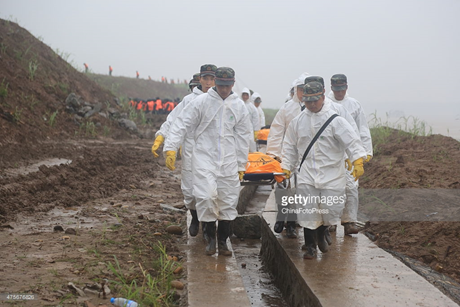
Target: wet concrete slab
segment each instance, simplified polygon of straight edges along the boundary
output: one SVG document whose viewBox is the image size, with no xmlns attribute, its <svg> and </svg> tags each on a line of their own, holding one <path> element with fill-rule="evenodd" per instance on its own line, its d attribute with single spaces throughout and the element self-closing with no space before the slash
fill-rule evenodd
<svg viewBox="0 0 460 307">
<path fill-rule="evenodd" d="M 217 252 L 214 256 L 209 256 L 205 254 L 205 243 L 200 225 L 200 233 L 195 237 L 188 236 L 188 240 L 186 248 L 187 252 L 187 277 L 188 283 L 187 287 L 188 295 L 188 306 L 193 307 L 208 307 L 223 306 L 234 307 L 251 306 L 237 264 L 235 256 L 219 256 Z M 187 214 L 187 231 L 191 221 L 191 216 L 189 212 Z M 229 249 L 233 250 L 230 240 L 227 241 Z M 246 196 L 247 192 L 239 192 Z"/>
<path fill-rule="evenodd" d="M 271 267 L 281 289 L 287 297 L 291 306 L 302 306 L 306 305 L 315 306 L 459 306 L 422 277 L 413 271 L 390 254 L 379 248 L 365 236 L 361 234 L 351 236 L 344 236 L 343 227 L 338 226 L 337 233 L 333 234 L 333 242 L 328 253 L 322 254 L 318 249 L 318 258 L 313 260 L 304 260 L 301 248 L 303 241 L 303 230 L 298 227 L 299 239 L 288 239 L 283 233 L 279 234 L 272 232 L 276 217 L 276 206 L 273 192 L 267 202 L 266 209 L 262 216 L 262 254 L 272 263 Z M 289 284 L 283 288 L 283 284 Z M 297 291 L 294 286 L 298 287 Z"/>
</svg>

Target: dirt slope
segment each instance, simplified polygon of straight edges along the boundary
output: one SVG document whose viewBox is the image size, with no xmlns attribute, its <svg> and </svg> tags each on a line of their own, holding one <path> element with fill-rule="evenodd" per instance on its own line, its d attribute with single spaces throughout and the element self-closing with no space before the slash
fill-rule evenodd
<svg viewBox="0 0 460 307">
<path fill-rule="evenodd" d="M 361 200 L 360 211 L 370 216 L 376 210 L 388 210 L 379 215 L 378 219 L 366 226 L 366 230 L 377 237 L 377 244 L 381 247 L 396 251 L 418 260 L 438 271 L 446 274 L 460 282 L 460 220 L 456 218 L 460 212 L 457 201 L 460 187 L 460 143 L 452 138 L 440 135 L 423 136 L 412 136 L 402 132 L 394 130 L 385 143 L 379 147 L 379 153 L 369 163 L 365 164 L 365 174 L 360 181 L 360 188 L 363 192 L 367 189 L 373 189 L 383 191 L 382 198 L 395 193 L 396 197 L 387 197 L 388 201 L 372 206 L 366 203 L 365 197 Z M 454 201 L 448 204 L 449 198 L 443 198 L 449 194 L 453 194 Z M 424 197 L 424 195 L 435 195 L 436 197 Z M 442 201 L 447 203 L 436 203 Z"/>
<path fill-rule="evenodd" d="M 154 159 L 150 151 L 152 139 L 144 139 L 121 128 L 115 120 L 103 115 L 109 108 L 122 111 L 109 91 L 102 88 L 84 74 L 77 71 L 47 46 L 15 23 L 0 20 L 0 251 L 0 293 L 31 293 L 39 296 L 39 300 L 12 302 L 24 306 L 81 306 L 83 301 L 108 304 L 108 299 L 91 292 L 81 296 L 67 285 L 72 282 L 81 289 L 87 284 L 100 283 L 107 278 L 113 296 L 129 296 L 129 286 L 133 282 L 143 285 L 154 280 L 154 286 L 142 288 L 147 295 L 137 296 L 136 300 L 146 306 L 154 303 L 163 306 L 172 306 L 182 299 L 170 286 L 170 280 L 183 278 L 183 270 L 173 273 L 181 264 L 182 255 L 176 245 L 184 236 L 169 234 L 165 229 L 172 224 L 185 230 L 185 213 L 170 206 L 183 207 L 178 175 L 180 170 L 172 173 L 164 167 L 164 159 Z M 66 113 L 65 101 L 70 93 L 78 94 L 88 107 L 100 103 L 101 111 L 88 118 L 82 117 L 81 123 L 75 122 L 75 114 Z M 141 130 L 154 132 L 165 119 L 165 114 L 149 118 L 148 124 L 137 125 Z M 88 135 L 81 127 L 91 122 L 96 132 Z M 113 270 L 108 267 L 115 260 L 119 267 Z M 56 225 L 69 232 L 53 231 Z M 0 297 L 0 306 L 11 306 Z M 57 114 L 53 126 L 51 120 L 52 114 Z"/>
<path fill-rule="evenodd" d="M 11 113 L 16 122 L 9 121 L 4 118 L 0 120 L 0 138 L 2 144 L 12 141 L 30 142 L 50 138 L 74 136 L 78 127 L 74 124 L 72 116 L 64 111 L 64 102 L 67 96 L 72 92 L 80 96 L 86 101 L 92 103 L 100 102 L 105 107 L 109 106 L 116 107 L 113 95 L 93 82 L 85 75 L 76 70 L 49 47 L 33 36 L 26 30 L 14 23 L 0 19 L 0 114 Z M 109 126 L 114 130 L 118 129 L 108 120 L 97 115 L 91 120 L 102 125 L 97 129 L 101 131 L 103 125 Z M 54 127 L 50 127 L 50 116 L 57 111 Z"/>
</svg>

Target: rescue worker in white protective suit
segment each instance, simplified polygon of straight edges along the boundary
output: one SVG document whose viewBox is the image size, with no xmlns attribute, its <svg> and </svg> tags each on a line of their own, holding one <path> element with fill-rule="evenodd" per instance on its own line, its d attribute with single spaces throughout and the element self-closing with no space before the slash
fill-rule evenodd
<svg viewBox="0 0 460 307">
<path fill-rule="evenodd" d="M 311 259 L 317 256 L 317 245 L 324 254 L 328 251 L 329 246 L 325 238 L 325 232 L 328 226 L 339 224 L 346 197 L 345 193 L 346 175 L 343 160 L 345 152 L 353 164 L 353 175 L 356 180 L 364 173 L 363 162 L 366 157 L 366 152 L 362 146 L 359 137 L 347 120 L 340 116 L 335 117 L 324 130 L 321 135 L 313 145 L 306 158 L 302 161 L 305 151 L 316 134 L 324 124 L 332 115 L 336 116 L 336 112 L 331 109 L 331 102 L 325 101 L 324 88 L 320 82 L 313 81 L 305 84 L 303 98 L 306 108 L 301 114 L 291 121 L 283 141 L 282 158 L 282 169 L 288 178 L 294 170 L 298 173 L 296 194 L 301 200 L 298 207 L 299 211 L 297 216 L 299 224 L 304 228 L 306 251 L 303 259 Z"/>
<path fill-rule="evenodd" d="M 196 75 L 195 73 L 189 83 L 189 87 L 191 92 L 193 93 L 193 90 L 195 87 L 200 85 L 200 73 L 196 73 Z"/>
<path fill-rule="evenodd" d="M 206 64 L 201 66 L 200 71 L 200 85 L 194 88 L 192 93 L 184 97 L 183 99 L 168 116 L 166 120 L 157 132 L 155 141 L 152 147 L 152 152 L 155 157 L 159 156 L 156 152 L 166 138 L 167 139 L 172 125 L 177 119 L 184 108 L 194 99 L 200 95 L 207 92 L 210 88 L 214 86 L 215 71 L 218 69 L 214 64 Z M 194 144 L 193 134 L 187 134 L 181 146 L 181 157 L 182 161 L 181 174 L 181 187 L 184 197 L 184 204 L 190 211 L 192 218 L 189 228 L 189 234 L 192 236 L 196 236 L 199 231 L 199 221 L 196 210 L 196 202 L 193 194 L 192 171 L 192 152 Z"/>
<path fill-rule="evenodd" d="M 255 152 L 256 150 L 256 146 L 255 142 L 257 138 L 257 135 L 259 131 L 261 126 L 260 127 L 258 112 L 254 105 L 251 102 L 251 93 L 249 89 L 244 87 L 241 97 L 249 113 L 251 125 L 250 126 L 253 133 L 250 138 L 250 143 L 249 152 Z"/>
<path fill-rule="evenodd" d="M 251 99 L 258 113 L 259 119 L 259 123 L 260 127 L 259 128 L 263 127 L 267 124 L 265 124 L 266 120 L 265 119 L 265 115 L 263 110 L 261 106 L 262 101 L 261 97 L 259 93 L 255 92 L 251 97 Z"/>
<path fill-rule="evenodd" d="M 305 107 L 301 101 L 302 97 L 304 81 L 309 74 L 305 72 L 292 82 L 293 93 L 292 98 L 282 106 L 275 116 L 270 127 L 270 131 L 267 140 L 267 147 L 266 151 L 267 155 L 271 156 L 278 161 L 281 162 L 281 152 L 283 139 L 288 126 L 291 120 L 298 115 Z M 288 238 L 297 238 L 296 229 L 296 215 L 293 213 L 287 215 L 282 213 L 282 205 L 281 200 L 283 196 L 287 196 L 290 192 L 290 189 L 285 188 L 280 185 L 276 185 L 275 191 L 275 195 L 278 211 L 276 222 L 274 226 L 274 232 L 281 233 L 285 225 L 286 227 L 286 234 Z M 285 224 L 286 218 L 287 220 L 286 225 Z"/>
<path fill-rule="evenodd" d="M 347 94 L 348 85 L 347 84 L 347 77 L 343 74 L 336 74 L 331 77 L 331 87 L 332 91 L 327 95 L 331 100 L 343 106 L 351 115 L 356 123 L 362 144 L 367 153 L 367 157 L 364 162 L 369 162 L 373 155 L 373 149 L 370 131 L 364 111 L 362 107 L 358 101 Z M 359 203 L 358 189 L 359 185 L 359 181 L 355 181 L 349 169 L 347 173 L 347 180 L 346 191 L 347 199 L 341 221 L 344 228 L 345 235 L 357 234 L 359 230 L 357 226 L 356 226 Z M 329 229 L 334 231 L 336 229 Z M 350 165 L 348 160 L 347 163 Z"/>
<path fill-rule="evenodd" d="M 297 90 L 295 97 L 297 96 L 297 100 L 302 99 L 303 88 L 304 84 L 315 81 L 321 83 L 324 88 L 324 79 L 319 76 L 311 76 L 304 73 L 296 80 L 296 84 L 299 84 L 295 87 Z M 330 99 L 326 98 L 324 99 L 331 104 L 331 109 L 337 113 L 340 116 L 346 119 L 353 128 L 356 133 L 358 133 L 358 129 L 354 120 L 345 108 L 341 105 L 333 102 Z M 278 216 L 280 217 L 275 224 L 275 232 L 281 232 L 282 229 L 284 218 L 280 216 L 280 212 L 282 213 L 280 206 L 280 202 L 277 201 L 278 206 Z M 295 223 L 289 221 L 295 220 L 293 214 L 287 215 L 288 223 L 286 223 L 286 229 L 289 237 L 290 232 L 290 228 L 295 227 Z M 282 136 L 284 139 L 284 136 L 291 119 L 287 116 L 285 117 L 290 120 L 284 125 L 284 129 L 282 132 Z M 293 111 L 297 111 L 298 115 L 305 107 L 304 103 L 298 102 L 302 106 L 300 109 L 296 108 L 292 108 Z M 333 239 L 331 238 L 328 230 L 326 230 L 326 238 L 328 243 L 331 244 Z M 277 126 L 278 135 L 281 130 L 280 126 Z M 282 144 L 277 147 L 281 150 Z M 271 144 L 275 147 L 276 142 Z M 270 131 L 269 140 L 270 140 L 271 129 Z M 302 246 L 303 250 L 306 246 Z M 276 121 L 279 123 L 283 121 Z M 277 137 L 277 134 L 273 135 Z M 281 197 L 277 197 L 278 200 Z M 277 113 L 275 120 L 278 115 Z M 275 148 L 271 151 L 273 152 Z M 271 128 L 272 130 L 273 123 Z"/>
<path fill-rule="evenodd" d="M 211 89 L 205 94 L 199 96 L 193 102 L 186 106 L 174 123 L 163 149 L 166 153 L 166 166 L 173 170 L 177 151 L 187 134 L 192 135 L 195 141 L 192 157 L 193 194 L 196 200 L 196 208 L 199 220 L 205 224 L 204 235 L 207 242 L 206 255 L 213 255 L 216 251 L 216 220 L 218 220 L 217 238 L 219 255 L 233 255 L 227 245 L 227 239 L 230 234 L 230 222 L 235 219 L 238 213 L 236 209 L 239 195 L 240 181 L 243 177 L 248 156 L 249 148 L 249 140 L 252 133 L 248 110 L 244 104 L 232 90 L 235 80 L 234 70 L 228 67 L 221 67 L 216 70 L 215 87 Z"/>
<path fill-rule="evenodd" d="M 359 130 L 356 123 L 354 119 L 344 106 L 338 103 L 334 102 L 329 98 L 325 96 L 325 101 L 331 103 L 331 109 L 335 111 L 338 115 L 345 118 L 353 128 L 355 132 L 359 135 Z M 323 87 L 325 87 L 323 78 L 319 76 L 310 76 L 305 79 L 305 84 L 315 81 L 321 83 Z M 330 226 L 325 232 L 326 240 L 330 246 L 332 243 L 332 239 L 330 233 L 331 228 L 333 228 L 332 231 L 335 231 L 336 226 Z M 345 156 L 347 168 L 351 171 L 351 165 L 348 159 L 347 160 Z M 345 226 L 346 231 L 347 230 L 351 229 L 347 226 Z M 303 244 L 302 249 L 304 249 L 307 247 Z M 351 180 L 354 180 L 353 176 Z"/>
</svg>

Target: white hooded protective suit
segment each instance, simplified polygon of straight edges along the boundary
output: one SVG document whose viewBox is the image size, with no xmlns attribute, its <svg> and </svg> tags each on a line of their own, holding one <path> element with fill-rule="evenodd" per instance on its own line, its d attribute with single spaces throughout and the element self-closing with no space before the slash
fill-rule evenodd
<svg viewBox="0 0 460 307">
<path fill-rule="evenodd" d="M 252 132 L 260 130 L 259 116 L 258 113 L 257 109 L 255 107 L 251 102 L 251 96 L 250 92 L 248 88 L 244 88 L 241 94 L 246 93 L 248 94 L 250 98 L 245 102 L 244 103 L 248 111 L 250 120 L 250 128 Z M 255 152 L 256 150 L 256 145 L 254 139 L 254 134 L 252 133 L 249 140 L 249 151 L 251 152 Z"/>
<path fill-rule="evenodd" d="M 191 165 L 192 152 L 194 145 L 194 141 L 193 136 L 187 134 L 182 145 L 182 153 L 181 157 L 182 161 L 181 172 L 181 187 L 184 197 L 184 204 L 188 209 L 195 210 L 195 199 L 193 195 L 192 170 Z M 160 134 L 166 139 L 169 137 L 169 132 L 172 125 L 185 107 L 194 99 L 204 93 L 197 87 L 195 87 L 192 93 L 184 97 L 182 101 L 178 104 L 168 116 L 165 122 L 161 126 L 159 131 L 157 131 L 156 136 Z"/>
<path fill-rule="evenodd" d="M 313 113 L 306 109 L 297 117 L 292 120 L 288 128 L 283 143 L 282 156 L 282 168 L 297 172 L 297 193 L 305 197 L 318 195 L 324 198 L 319 202 L 309 199 L 300 204 L 300 208 L 311 209 L 317 211 L 297 214 L 298 221 L 301 226 L 311 229 L 315 229 L 322 225 L 336 225 L 340 223 L 340 217 L 344 206 L 346 181 L 344 163 L 344 152 L 352 162 L 360 158 L 365 158 L 366 153 L 361 144 L 359 137 L 347 120 L 339 116 L 335 118 L 323 132 L 321 136 L 314 144 L 304 162 L 300 171 L 296 170 L 306 149 L 317 132 L 328 118 L 336 113 L 331 107 L 330 101 L 325 101 L 321 111 Z M 332 206 L 324 200 L 334 200 Z M 319 214 L 320 209 L 326 210 L 323 214 Z"/>
<path fill-rule="evenodd" d="M 306 73 L 302 73 L 298 78 L 293 81 L 292 85 L 294 89 L 294 94 L 292 98 L 282 106 L 275 116 L 270 127 L 270 131 L 267 140 L 267 154 L 272 155 L 277 157 L 281 157 L 282 145 L 285 133 L 289 125 L 290 121 L 298 115 L 299 115 L 304 105 L 297 97 L 297 86 L 304 84 L 304 80 L 310 74 Z"/>
<path fill-rule="evenodd" d="M 364 111 L 359 102 L 355 99 L 346 94 L 343 100 L 340 101 L 336 99 L 332 91 L 327 95 L 331 100 L 347 109 L 347 110 L 353 118 L 356 123 L 358 131 L 358 134 L 366 151 L 367 155 L 373 156 L 373 149 L 370 131 Z M 359 193 L 358 191 L 359 181 L 355 181 L 351 173 L 352 172 L 347 172 L 347 184 L 346 189 L 347 199 L 342 217 L 342 223 L 355 222 L 357 221 L 357 217 L 359 204 Z"/>
<path fill-rule="evenodd" d="M 169 136 L 164 145 L 164 151 L 176 151 L 182 143 L 187 133 L 193 136 L 195 143 L 192 156 L 193 191 L 196 201 L 196 208 L 200 222 L 211 222 L 217 220 L 234 220 L 237 215 L 236 207 L 238 202 L 240 183 L 237 171 L 244 171 L 247 160 L 249 148 L 249 139 L 252 133 L 248 112 L 243 101 L 239 99 L 237 94 L 233 93 L 224 100 L 219 95 L 213 87 L 206 93 L 198 97 L 183 110 L 172 126 Z"/>
<path fill-rule="evenodd" d="M 265 122 L 266 122 L 265 117 L 265 115 L 261 106 L 260 105 L 257 107 L 254 105 L 258 113 L 259 117 L 259 122 L 260 128 L 266 125 Z M 252 99 L 253 105 L 256 98 L 261 98 L 260 93 L 259 95 L 256 91 L 252 96 Z"/>
</svg>

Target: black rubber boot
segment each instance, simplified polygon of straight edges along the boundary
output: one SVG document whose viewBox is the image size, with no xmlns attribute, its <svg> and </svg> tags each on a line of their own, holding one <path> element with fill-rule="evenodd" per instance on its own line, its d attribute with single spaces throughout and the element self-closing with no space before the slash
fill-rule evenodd
<svg viewBox="0 0 460 307">
<path fill-rule="evenodd" d="M 230 256 L 232 255 L 232 251 L 229 250 L 227 244 L 227 240 L 229 237 L 231 233 L 231 222 L 229 221 L 224 221 L 222 220 L 218 222 L 217 239 L 218 237 L 218 251 L 219 255 Z"/>
<path fill-rule="evenodd" d="M 206 254 L 207 255 L 211 255 L 215 254 L 216 250 L 216 226 L 215 222 L 206 222 L 205 235 L 205 237 L 207 245 L 205 250 Z"/>
<path fill-rule="evenodd" d="M 281 233 L 283 231 L 284 225 L 284 221 L 277 221 L 274 226 L 274 231 L 277 233 Z"/>
<path fill-rule="evenodd" d="M 286 234 L 288 238 L 297 238 L 296 227 L 296 222 L 294 221 L 288 221 L 286 224 Z"/>
<path fill-rule="evenodd" d="M 324 235 L 325 233 L 325 238 L 327 243 L 329 244 L 327 245 L 331 245 L 332 243 L 332 238 L 330 233 L 329 230 L 331 226 L 328 226 L 328 227 L 325 232 Z"/>
<path fill-rule="evenodd" d="M 276 218 L 276 222 L 274 226 L 274 230 L 276 233 L 280 233 L 283 231 L 285 222 L 285 218 L 286 218 L 285 214 L 282 213 L 282 210 L 284 207 L 280 205 L 282 204 L 277 204 L 278 211 L 277 214 Z"/>
<path fill-rule="evenodd" d="M 197 216 L 197 211 L 195 210 L 190 209 L 190 211 L 192 218 L 191 223 L 189 227 L 189 232 L 190 236 L 194 237 L 198 234 L 199 230 L 199 225 L 200 223 Z"/>
<path fill-rule="evenodd" d="M 317 254 L 316 243 L 316 230 L 312 230 L 307 228 L 304 228 L 305 246 L 305 252 L 303 256 L 304 259 L 312 259 L 316 258 Z"/>
<path fill-rule="evenodd" d="M 327 242 L 325 238 L 325 231 L 327 230 L 328 226 L 326 226 L 322 225 L 316 229 L 317 237 L 317 241 L 318 247 L 321 251 L 323 253 L 327 253 L 329 248 L 329 244 Z"/>
</svg>

